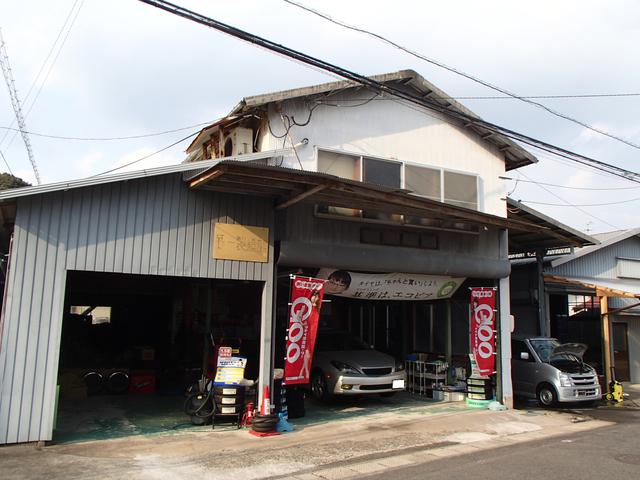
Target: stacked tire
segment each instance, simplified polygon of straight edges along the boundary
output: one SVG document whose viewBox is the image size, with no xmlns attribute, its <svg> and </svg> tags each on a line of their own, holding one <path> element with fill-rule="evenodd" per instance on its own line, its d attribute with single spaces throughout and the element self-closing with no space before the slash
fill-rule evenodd
<svg viewBox="0 0 640 480">
<path fill-rule="evenodd" d="M 252 428 L 255 432 L 262 433 L 266 433 L 275 432 L 279 417 L 277 414 L 262 415 L 258 414 L 253 417 L 252 422 Z"/>
</svg>

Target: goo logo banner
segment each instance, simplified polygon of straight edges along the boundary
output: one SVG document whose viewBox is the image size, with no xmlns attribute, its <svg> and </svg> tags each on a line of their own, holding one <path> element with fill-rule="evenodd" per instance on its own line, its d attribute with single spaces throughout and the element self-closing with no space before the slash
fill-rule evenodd
<svg viewBox="0 0 640 480">
<path fill-rule="evenodd" d="M 287 384 L 295 384 L 308 383 L 316 336 L 323 294 L 324 281 L 306 277 L 294 277 L 292 283 L 291 305 L 289 313 L 289 326 L 287 339 L 284 378 Z"/>
<path fill-rule="evenodd" d="M 495 373 L 495 342 L 496 290 L 493 288 L 471 288 L 470 323 L 470 338 L 471 352 L 476 362 L 480 375 L 487 376 Z"/>
</svg>

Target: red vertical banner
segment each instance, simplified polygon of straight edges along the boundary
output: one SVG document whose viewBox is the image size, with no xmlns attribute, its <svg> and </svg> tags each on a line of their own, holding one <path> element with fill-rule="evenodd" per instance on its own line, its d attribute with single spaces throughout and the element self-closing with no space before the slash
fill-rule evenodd
<svg viewBox="0 0 640 480">
<path fill-rule="evenodd" d="M 324 280 L 307 277 L 294 276 L 292 280 L 291 303 L 289 314 L 289 323 L 286 347 L 284 378 L 286 384 L 300 384 L 309 383 L 310 371 L 313 356 L 319 318 L 324 290 Z"/>
<path fill-rule="evenodd" d="M 480 375 L 487 376 L 495 373 L 495 343 L 496 291 L 494 288 L 478 287 L 480 288 L 471 288 L 470 327 L 470 338 L 471 352 L 475 360 Z"/>
</svg>

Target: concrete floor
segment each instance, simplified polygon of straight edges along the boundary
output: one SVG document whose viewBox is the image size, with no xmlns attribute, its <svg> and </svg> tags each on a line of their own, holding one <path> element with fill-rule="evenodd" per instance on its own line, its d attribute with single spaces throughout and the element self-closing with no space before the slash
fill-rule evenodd
<svg viewBox="0 0 640 480">
<path fill-rule="evenodd" d="M 139 435 L 148 436 L 171 434 L 185 430 L 193 432 L 205 432 L 211 430 L 211 426 L 193 426 L 183 411 L 185 398 L 181 396 L 143 395 L 103 395 L 90 397 L 80 400 L 62 400 L 59 408 L 57 426 L 54 432 L 53 443 L 60 444 L 99 440 L 105 440 Z M 414 409 L 429 406 L 429 411 L 435 413 L 452 411 L 458 408 L 454 403 L 434 402 L 428 399 L 403 392 L 389 398 L 376 396 L 340 399 L 328 404 L 322 404 L 308 397 L 305 402 L 306 415 L 293 421 L 298 428 L 334 421 L 361 417 L 384 412 L 396 412 L 400 415 L 411 413 Z"/>
<path fill-rule="evenodd" d="M 276 437 L 255 438 L 245 430 L 221 429 L 188 430 L 126 437 L 117 439 L 55 445 L 39 449 L 32 446 L 6 446 L 0 449 L 0 469 L 4 478 L 29 479 L 35 478 L 66 479 L 125 479 L 130 480 L 168 478 L 227 479 L 231 478 L 256 479 L 277 477 L 286 478 L 339 478 L 346 465 L 357 464 L 364 470 L 369 465 L 389 465 L 407 456 L 431 455 L 435 452 L 459 454 L 469 448 L 495 448 L 510 442 L 517 442 L 603 427 L 611 422 L 590 419 L 587 415 L 570 411 L 559 412 L 535 410 L 497 412 L 466 409 L 463 403 L 446 404 L 422 401 L 401 407 L 401 398 L 384 405 L 381 401 L 372 402 L 364 415 L 360 409 L 364 405 L 350 402 L 332 407 L 341 418 L 323 419 L 307 423 L 295 421 L 296 431 Z"/>
</svg>

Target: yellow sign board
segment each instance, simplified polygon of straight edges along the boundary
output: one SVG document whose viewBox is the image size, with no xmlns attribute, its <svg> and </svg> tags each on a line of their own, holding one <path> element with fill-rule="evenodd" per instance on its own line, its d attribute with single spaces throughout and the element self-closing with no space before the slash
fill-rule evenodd
<svg viewBox="0 0 640 480">
<path fill-rule="evenodd" d="M 220 259 L 260 262 L 264 263 L 268 262 L 269 229 L 264 227 L 258 227 L 233 224 L 215 223 L 213 229 L 213 245 L 212 250 L 213 258 Z"/>
</svg>

